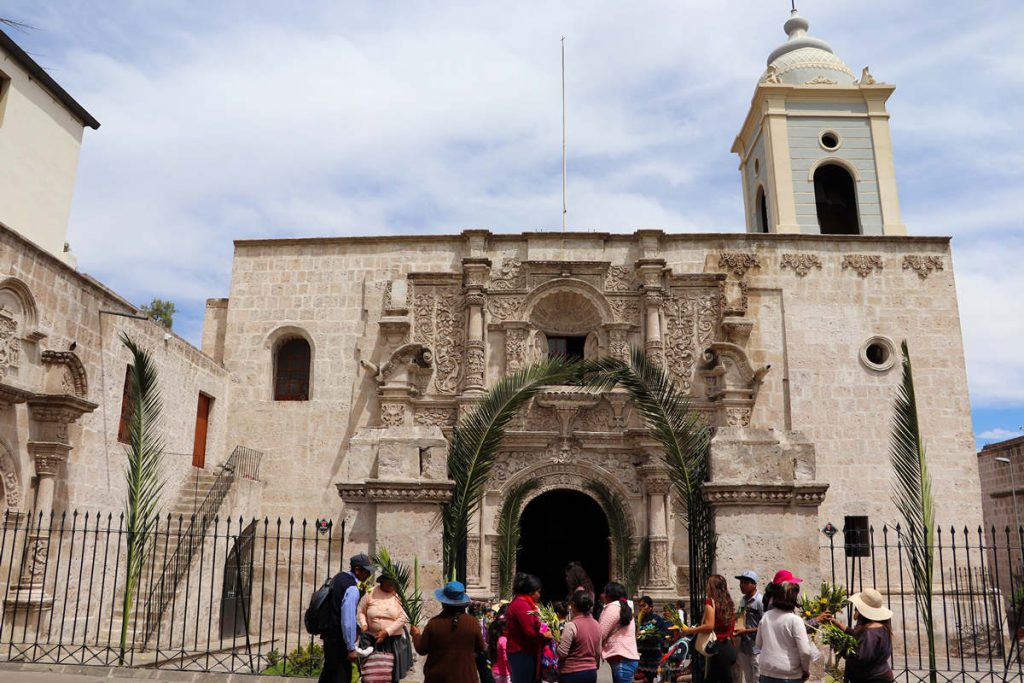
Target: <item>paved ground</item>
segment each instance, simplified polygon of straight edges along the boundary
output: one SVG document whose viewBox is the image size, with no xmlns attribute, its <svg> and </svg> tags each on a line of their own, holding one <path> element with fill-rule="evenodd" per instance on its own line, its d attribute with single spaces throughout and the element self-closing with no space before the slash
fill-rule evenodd
<svg viewBox="0 0 1024 683">
<path fill-rule="evenodd" d="M 0 683 L 110 683 L 114 681 L 121 683 L 145 683 L 155 680 L 196 683 L 273 683 L 284 681 L 291 683 L 300 683 L 309 679 L 217 674 L 208 674 L 166 671 L 141 670 L 76 667 L 69 671 L 47 670 L 45 666 L 22 666 L 5 664 L 0 667 Z M 611 683 L 610 670 L 604 665 L 599 672 L 598 683 Z M 65 667 L 53 667 L 59 669 Z"/>
</svg>

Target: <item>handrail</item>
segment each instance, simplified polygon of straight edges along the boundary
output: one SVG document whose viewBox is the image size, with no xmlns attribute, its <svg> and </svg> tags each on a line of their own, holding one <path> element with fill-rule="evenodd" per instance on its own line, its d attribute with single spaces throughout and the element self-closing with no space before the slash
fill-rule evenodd
<svg viewBox="0 0 1024 683">
<path fill-rule="evenodd" d="M 155 588 L 147 599 L 145 607 L 144 643 L 149 641 L 161 617 L 174 595 L 181 579 L 190 566 L 196 549 L 201 543 L 205 533 L 237 477 L 257 481 L 263 453 L 255 449 L 237 445 L 225 463 L 221 465 L 220 471 L 203 501 L 190 516 L 184 533 L 179 535 L 179 539 L 170 557 L 165 559 L 163 568 L 154 584 Z"/>
</svg>

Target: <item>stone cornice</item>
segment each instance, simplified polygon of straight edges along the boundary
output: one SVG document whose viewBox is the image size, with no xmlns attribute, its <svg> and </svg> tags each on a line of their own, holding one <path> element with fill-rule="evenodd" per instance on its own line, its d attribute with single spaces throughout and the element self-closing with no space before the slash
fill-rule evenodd
<svg viewBox="0 0 1024 683">
<path fill-rule="evenodd" d="M 704 497 L 713 506 L 739 505 L 804 506 L 818 506 L 823 502 L 829 485 L 824 483 L 762 484 L 730 483 L 715 483 L 711 482 L 704 485 Z"/>
<path fill-rule="evenodd" d="M 6 407 L 17 403 L 21 403 L 26 401 L 33 395 L 32 392 L 28 391 L 6 384 L 0 383 L 0 407 Z"/>
<path fill-rule="evenodd" d="M 337 482 L 336 486 L 340 497 L 347 503 L 428 503 L 432 504 L 447 503 L 451 498 L 455 483 L 449 480 L 407 480 L 403 481 L 369 480 L 364 482 Z"/>
</svg>

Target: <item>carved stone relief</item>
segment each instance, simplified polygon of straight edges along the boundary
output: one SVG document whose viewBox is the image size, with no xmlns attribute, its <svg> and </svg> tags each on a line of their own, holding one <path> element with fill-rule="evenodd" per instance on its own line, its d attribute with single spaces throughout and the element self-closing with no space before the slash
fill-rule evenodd
<svg viewBox="0 0 1024 683">
<path fill-rule="evenodd" d="M 666 365 L 677 384 L 687 394 L 692 390 L 694 367 L 703 350 L 716 338 L 721 318 L 721 297 L 717 290 L 709 288 L 680 288 L 672 290 L 672 295 L 665 303 L 667 337 L 664 352 L 666 359 Z"/>
<path fill-rule="evenodd" d="M 641 312 L 640 301 L 636 298 L 609 298 L 608 303 L 617 322 L 623 322 L 635 324 L 640 324 Z"/>
<path fill-rule="evenodd" d="M 21 505 L 21 499 L 20 482 L 15 467 L 13 455 L 6 443 L 0 441 L 0 477 L 3 483 L 4 495 L 7 510 L 11 511 L 19 509 Z"/>
<path fill-rule="evenodd" d="M 903 270 L 913 269 L 921 279 L 925 279 L 935 270 L 943 270 L 944 266 L 942 258 L 938 256 L 905 255 L 902 264 Z"/>
<path fill-rule="evenodd" d="M 783 269 L 789 268 L 795 272 L 797 276 L 802 277 L 806 276 L 812 268 L 822 270 L 822 263 L 820 258 L 817 254 L 795 253 L 786 253 L 781 256 L 780 268 Z"/>
<path fill-rule="evenodd" d="M 385 403 L 381 405 L 381 424 L 385 427 L 398 427 L 403 426 L 405 419 L 405 404 Z"/>
<path fill-rule="evenodd" d="M 491 322 L 502 322 L 515 317 L 522 305 L 523 301 L 523 297 L 511 297 L 505 296 L 493 297 L 493 296 L 488 299 L 487 309 L 491 317 Z"/>
<path fill-rule="evenodd" d="M 504 290 L 512 290 L 521 289 L 526 285 L 525 277 L 522 272 L 522 264 L 520 260 L 516 258 L 505 258 L 496 272 L 492 271 L 491 278 L 490 289 L 499 291 Z"/>
<path fill-rule="evenodd" d="M 746 273 L 752 269 L 760 269 L 761 265 L 758 255 L 754 253 L 744 252 L 720 252 L 718 264 L 720 269 L 730 272 L 738 278 L 743 278 Z"/>
<path fill-rule="evenodd" d="M 4 377 L 10 369 L 18 367 L 20 359 L 20 341 L 17 336 L 18 330 L 18 324 L 16 319 L 10 315 L 8 309 L 0 309 L 0 380 Z"/>
<path fill-rule="evenodd" d="M 436 285 L 424 285 L 416 283 L 414 297 L 414 340 L 434 350 L 433 362 L 436 369 L 433 380 L 433 389 L 440 394 L 456 394 L 462 375 L 462 360 L 464 340 L 463 301 L 458 290 L 454 286 Z"/>
<path fill-rule="evenodd" d="M 573 424 L 574 429 L 582 431 L 597 432 L 604 432 L 609 431 L 611 423 L 611 413 L 609 408 L 602 403 L 592 408 L 586 409 L 580 412 L 575 418 Z"/>
<path fill-rule="evenodd" d="M 843 270 L 850 269 L 854 270 L 860 277 L 865 278 L 874 271 L 879 271 L 883 270 L 883 263 L 881 255 L 853 254 L 847 254 L 843 256 L 841 265 Z"/>
<path fill-rule="evenodd" d="M 622 292 L 626 292 L 635 291 L 638 286 L 632 269 L 626 267 L 613 265 L 609 267 L 604 286 L 607 291 Z"/>
<path fill-rule="evenodd" d="M 415 412 L 414 421 L 416 425 L 431 426 L 440 426 L 442 427 L 454 425 L 456 417 L 455 410 L 444 408 L 418 408 Z"/>
<path fill-rule="evenodd" d="M 508 373 L 515 372 L 525 365 L 527 361 L 527 344 L 530 330 L 525 326 L 519 327 L 510 327 L 505 329 L 505 371 Z"/>
</svg>

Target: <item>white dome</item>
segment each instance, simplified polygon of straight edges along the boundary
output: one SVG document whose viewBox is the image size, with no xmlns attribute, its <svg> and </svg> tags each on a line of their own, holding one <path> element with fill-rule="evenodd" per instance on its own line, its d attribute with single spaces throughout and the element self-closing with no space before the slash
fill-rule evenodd
<svg viewBox="0 0 1024 683">
<path fill-rule="evenodd" d="M 850 85 L 855 83 L 855 76 L 843 60 L 836 56 L 826 41 L 806 35 L 810 24 L 794 11 L 784 27 L 789 39 L 770 54 L 767 61 L 767 69 L 760 80 L 794 85 L 813 84 L 827 84 Z"/>
</svg>

